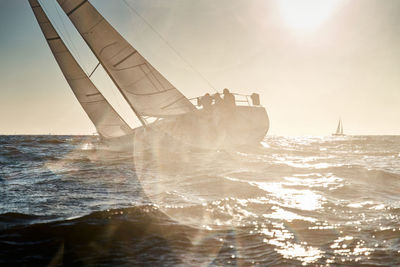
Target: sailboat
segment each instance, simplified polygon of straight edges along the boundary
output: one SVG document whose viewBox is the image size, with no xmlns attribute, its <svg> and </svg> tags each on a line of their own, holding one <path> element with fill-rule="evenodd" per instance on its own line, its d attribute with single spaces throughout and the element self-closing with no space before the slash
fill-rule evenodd
<svg viewBox="0 0 400 267">
<path fill-rule="evenodd" d="M 216 109 L 211 112 L 197 107 L 157 70 L 128 42 L 110 25 L 88 0 L 56 0 L 62 9 L 80 34 L 107 74 L 111 79 L 142 125 L 135 128 L 130 127 L 95 86 L 68 49 L 41 6 L 38 0 L 28 0 L 47 42 L 64 76 L 80 104 L 94 125 L 103 142 L 112 146 L 125 146 L 129 147 L 133 139 L 148 142 L 164 140 L 170 140 L 196 147 L 216 149 L 223 147 L 259 143 L 269 130 L 269 119 L 265 108 L 260 105 L 258 100 L 251 102 L 251 96 L 244 96 L 247 101 L 247 105 L 236 105 L 234 109 L 229 112 L 222 112 Z"/>
<path fill-rule="evenodd" d="M 343 124 L 340 118 L 338 124 L 338 125 L 335 133 L 331 134 L 334 136 L 344 136 L 343 129 Z"/>
</svg>

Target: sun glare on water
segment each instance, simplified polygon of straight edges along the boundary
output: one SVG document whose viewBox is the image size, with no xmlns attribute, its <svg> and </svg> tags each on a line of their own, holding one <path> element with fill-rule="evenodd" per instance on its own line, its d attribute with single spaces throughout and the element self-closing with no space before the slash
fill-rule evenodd
<svg viewBox="0 0 400 267">
<path fill-rule="evenodd" d="M 308 32 L 313 31 L 320 27 L 332 14 L 335 10 L 341 0 L 279 0 L 278 2 L 282 15 L 287 27 L 294 29 L 297 31 Z"/>
</svg>

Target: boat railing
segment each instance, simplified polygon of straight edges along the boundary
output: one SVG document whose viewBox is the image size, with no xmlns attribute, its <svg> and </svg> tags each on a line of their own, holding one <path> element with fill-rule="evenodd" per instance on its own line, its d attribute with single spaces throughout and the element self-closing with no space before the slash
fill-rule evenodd
<svg viewBox="0 0 400 267">
<path fill-rule="evenodd" d="M 231 93 L 235 96 L 235 100 L 236 106 L 260 106 L 259 94 L 253 93 L 252 95 L 248 95 L 236 93 Z M 141 116 L 141 118 L 147 123 L 145 124 L 150 124 L 163 119 L 159 117 L 145 116 Z M 204 96 L 201 96 L 197 97 L 190 98 L 187 100 L 191 101 L 194 106 L 198 109 L 202 109 L 202 105 L 200 103 L 200 99 Z M 222 99 L 224 94 L 218 93 L 221 97 Z"/>
<path fill-rule="evenodd" d="M 251 95 L 242 94 L 236 93 L 232 93 L 235 97 L 235 102 L 237 106 L 260 106 L 259 94 L 254 93 Z M 202 96 L 198 96 L 200 97 L 189 98 L 189 102 L 190 100 L 197 108 L 201 108 L 200 100 Z M 219 93 L 218 94 L 223 98 L 223 94 Z"/>
</svg>

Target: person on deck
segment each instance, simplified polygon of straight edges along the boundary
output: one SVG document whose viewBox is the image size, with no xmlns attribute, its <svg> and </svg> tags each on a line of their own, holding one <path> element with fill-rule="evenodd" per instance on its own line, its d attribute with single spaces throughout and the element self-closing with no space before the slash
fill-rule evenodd
<svg viewBox="0 0 400 267">
<path fill-rule="evenodd" d="M 223 103 L 223 99 L 221 97 L 219 93 L 215 93 L 213 96 L 214 101 L 214 105 L 216 108 L 220 107 Z"/>
<path fill-rule="evenodd" d="M 211 94 L 207 93 L 201 98 L 201 105 L 202 105 L 204 110 L 211 110 L 212 104 L 212 102 L 213 98 L 209 95 Z"/>
<path fill-rule="evenodd" d="M 223 100 L 224 106 L 228 109 L 232 109 L 236 106 L 235 99 L 234 95 L 231 93 L 229 91 L 226 87 L 223 91 L 224 96 Z"/>
</svg>

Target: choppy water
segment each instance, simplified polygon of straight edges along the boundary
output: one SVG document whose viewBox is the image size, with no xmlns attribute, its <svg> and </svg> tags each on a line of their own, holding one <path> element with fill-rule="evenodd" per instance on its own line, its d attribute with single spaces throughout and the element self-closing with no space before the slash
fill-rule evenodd
<svg viewBox="0 0 400 267">
<path fill-rule="evenodd" d="M 229 151 L 192 151 L 159 148 L 144 152 L 119 153 L 95 149 L 98 141 L 93 137 L 46 136 L 0 136 L 0 265 L 15 265 L 117 265 L 164 266 L 181 265 L 202 266 L 227 265 L 238 266 L 261 265 L 363 265 L 400 266 L 400 137 L 392 136 L 317 137 L 267 137 L 261 146 Z"/>
</svg>

